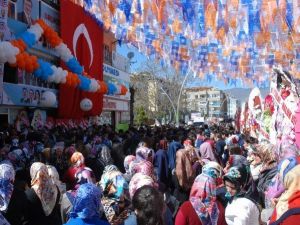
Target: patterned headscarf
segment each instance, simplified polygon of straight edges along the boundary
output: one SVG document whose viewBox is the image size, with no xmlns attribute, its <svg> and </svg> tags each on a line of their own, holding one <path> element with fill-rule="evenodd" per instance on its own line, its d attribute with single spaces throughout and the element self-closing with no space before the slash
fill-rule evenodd
<svg viewBox="0 0 300 225">
<path fill-rule="evenodd" d="M 101 203 L 100 201 L 102 193 L 101 194 L 101 189 L 95 185 L 90 183 L 85 183 L 87 184 L 82 184 L 77 191 L 77 194 L 75 198 L 72 210 L 70 214 L 71 219 L 72 218 L 76 218 L 87 219 L 100 218 L 100 216 L 99 212 L 101 207 Z"/>
<path fill-rule="evenodd" d="M 216 200 L 216 180 L 213 178 L 207 175 L 202 173 L 203 174 L 198 175 L 195 180 L 191 190 L 189 201 L 190 201 L 202 224 L 206 224 L 217 225 L 219 213 Z"/>
<path fill-rule="evenodd" d="M 132 165 L 131 172 L 133 175 L 137 173 L 141 173 L 143 174 L 154 178 L 154 168 L 152 163 L 148 161 L 144 161 L 146 160 L 142 161 L 141 161 Z"/>
<path fill-rule="evenodd" d="M 113 164 L 113 160 L 111 156 L 111 151 L 107 146 L 103 146 L 101 152 L 99 154 L 98 160 L 99 160 L 101 164 L 105 167 L 105 166 Z"/>
<path fill-rule="evenodd" d="M 204 165 L 202 169 L 202 173 L 215 179 L 220 178 L 222 174 L 222 170 L 223 170 L 221 166 L 217 163 L 212 161 Z"/>
<path fill-rule="evenodd" d="M 50 215 L 53 210 L 55 206 L 57 195 L 58 194 L 57 187 L 53 184 L 48 172 L 47 168 L 45 164 L 38 162 L 34 162 L 36 163 L 33 163 L 30 169 L 31 183 L 33 189 L 37 195 L 41 202 L 44 211 L 46 216 Z"/>
<path fill-rule="evenodd" d="M 13 184 L 15 177 L 15 172 L 13 166 L 5 163 L 6 164 L 0 164 L 0 211 L 6 211 L 13 191 Z"/>
<path fill-rule="evenodd" d="M 128 184 L 122 175 L 122 173 L 113 165 L 111 165 L 106 167 L 100 181 L 100 184 L 102 188 L 104 196 L 115 200 L 119 202 L 120 198 L 124 196 L 128 190 Z"/>
<path fill-rule="evenodd" d="M 86 183 L 94 183 L 95 177 L 93 172 L 92 169 L 88 168 L 89 167 L 85 167 L 81 169 L 76 172 L 75 176 L 76 180 L 76 184 L 75 189 L 78 189 L 79 186 Z"/>
<path fill-rule="evenodd" d="M 124 168 L 127 174 L 130 174 L 130 164 L 137 158 L 133 155 L 129 155 L 125 157 L 124 162 Z"/>
<path fill-rule="evenodd" d="M 70 162 L 71 160 L 72 165 L 77 166 L 75 167 L 80 167 L 84 165 L 84 155 L 83 157 L 82 153 L 78 152 L 75 152 L 71 157 Z"/>
<path fill-rule="evenodd" d="M 66 192 L 66 188 L 65 184 L 63 184 L 60 180 L 59 175 L 56 168 L 54 166 L 48 165 L 47 164 L 48 173 L 51 179 L 53 184 L 57 186 L 59 189 L 61 194 L 65 193 Z M 62 195 L 61 196 L 62 198 Z"/>
<path fill-rule="evenodd" d="M 300 185 L 299 181 L 300 173 L 300 162 L 299 158 L 292 157 L 282 161 L 279 166 L 278 166 L 280 179 L 282 180 L 285 190 L 285 192 L 279 197 L 278 202 L 276 206 L 276 212 L 273 216 L 271 220 L 276 220 L 280 218 L 288 209 L 290 209 L 289 201 L 292 196 L 296 193 L 300 191 Z M 274 215 L 276 215 L 276 218 L 274 218 Z"/>
<path fill-rule="evenodd" d="M 147 160 L 152 162 L 154 155 L 153 150 L 144 146 L 140 146 L 142 147 L 137 148 L 136 153 L 136 160 L 139 161 L 143 160 Z"/>
<path fill-rule="evenodd" d="M 26 156 L 21 149 L 16 149 L 8 153 L 8 158 L 12 163 L 14 166 L 16 170 L 24 169 L 26 165 Z"/>
<path fill-rule="evenodd" d="M 259 156 L 261 160 L 263 167 L 269 167 L 272 163 L 276 162 L 275 147 L 275 146 L 269 143 L 267 144 L 265 144 L 257 145 L 257 153 Z"/>
<path fill-rule="evenodd" d="M 129 192 L 131 200 L 137 190 L 142 187 L 146 185 L 149 185 L 153 187 L 157 187 L 157 185 L 153 179 L 152 178 L 152 177 L 139 173 L 136 173 L 132 178 L 129 184 Z"/>
<path fill-rule="evenodd" d="M 107 219 L 109 223 L 113 225 L 117 225 L 122 224 L 129 215 L 127 209 L 120 213 L 119 202 L 125 202 L 126 199 L 128 199 L 128 184 L 120 171 L 119 171 L 115 165 L 105 166 L 104 172 L 101 178 L 100 185 L 103 191 L 104 196 L 101 201 L 103 205 L 105 214 Z"/>
<path fill-rule="evenodd" d="M 246 166 L 242 164 L 237 165 L 239 166 L 235 166 L 231 167 L 225 175 L 223 179 L 224 179 L 224 181 L 228 180 L 230 182 L 234 184 L 238 191 L 242 191 L 242 189 L 246 184 L 249 178 L 250 174 Z M 238 192 L 237 194 L 239 194 Z"/>
</svg>

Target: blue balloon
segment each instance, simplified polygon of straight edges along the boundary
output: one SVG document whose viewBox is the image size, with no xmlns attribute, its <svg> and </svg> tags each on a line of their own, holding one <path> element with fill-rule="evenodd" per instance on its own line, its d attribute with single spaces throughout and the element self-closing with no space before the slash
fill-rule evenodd
<svg viewBox="0 0 300 225">
<path fill-rule="evenodd" d="M 34 34 L 27 31 L 23 32 L 19 37 L 20 38 L 26 43 L 27 47 L 31 47 L 30 48 L 36 43 L 36 38 Z"/>
<path fill-rule="evenodd" d="M 33 72 L 34 76 L 35 76 L 43 80 L 48 80 L 48 79 L 52 74 L 53 76 L 53 71 L 51 67 L 51 64 L 42 60 L 43 59 L 38 59 L 39 68 Z"/>
<path fill-rule="evenodd" d="M 67 67 L 74 73 L 78 74 L 82 74 L 83 72 L 83 68 L 79 63 L 75 57 L 71 58 L 68 62 L 66 62 Z"/>
<path fill-rule="evenodd" d="M 84 76 L 78 74 L 78 78 L 80 79 L 79 89 L 83 90 L 84 91 L 89 91 L 91 80 L 88 78 Z"/>
<path fill-rule="evenodd" d="M 108 95 L 114 95 L 115 94 L 117 90 L 116 86 L 112 83 L 108 83 Z"/>
</svg>

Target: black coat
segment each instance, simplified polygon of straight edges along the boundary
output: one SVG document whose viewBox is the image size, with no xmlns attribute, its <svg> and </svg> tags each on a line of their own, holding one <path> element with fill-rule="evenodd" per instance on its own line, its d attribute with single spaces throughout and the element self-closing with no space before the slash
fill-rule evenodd
<svg viewBox="0 0 300 225">
<path fill-rule="evenodd" d="M 42 205 L 40 200 L 33 189 L 31 188 L 24 193 L 26 193 L 28 209 L 27 218 L 26 216 L 25 223 L 27 225 L 62 225 L 60 211 L 60 206 L 59 202 L 60 198 L 60 193 L 58 187 L 58 193 L 56 203 L 54 208 L 50 215 L 48 216 L 45 215 Z"/>
</svg>

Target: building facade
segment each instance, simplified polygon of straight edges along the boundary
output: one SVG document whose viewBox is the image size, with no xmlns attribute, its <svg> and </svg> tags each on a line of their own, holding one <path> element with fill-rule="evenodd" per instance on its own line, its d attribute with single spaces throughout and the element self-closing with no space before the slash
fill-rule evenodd
<svg viewBox="0 0 300 225">
<path fill-rule="evenodd" d="M 0 124 L 4 125 L 5 123 L 13 124 L 21 111 L 26 111 L 30 120 L 37 110 L 45 121 L 48 116 L 56 118 L 57 114 L 57 109 L 59 104 L 58 91 L 59 85 L 41 80 L 36 77 L 17 68 L 11 67 L 7 64 L 0 64 Z M 124 84 L 128 90 L 126 96 L 116 95 L 104 95 L 102 112 L 99 118 L 100 123 L 106 123 L 116 125 L 121 122 L 130 122 L 129 111 L 130 94 L 129 90 L 130 76 L 128 71 L 130 66 L 129 61 L 126 57 L 121 56 L 116 53 L 116 46 L 117 42 L 112 33 L 108 32 L 104 32 L 103 36 L 103 79 L 106 83 L 111 82 L 115 84 Z M 7 16 L 5 20 L 0 19 L 0 41 L 14 39 L 17 35 L 26 30 L 36 20 L 40 18 L 44 20 L 49 26 L 59 33 L 60 29 L 60 20 L 59 1 L 55 0 L 4 0 L 8 2 L 7 9 Z M 60 60 L 49 44 L 46 43 L 43 37 L 32 47 L 27 50 L 29 53 L 54 65 L 60 65 Z M 51 107 L 44 108 L 40 103 L 41 97 L 45 91 L 52 92 L 56 95 L 57 103 Z M 82 1 L 73 0 L 76 4 L 81 5 Z M 3 21 L 6 23 L 2 26 Z M 72 46 L 68 47 L 73 50 Z"/>
<path fill-rule="evenodd" d="M 227 101 L 228 114 L 228 118 L 234 119 L 237 111 L 241 106 L 241 102 L 237 99 L 231 96 L 228 96 Z"/>
<path fill-rule="evenodd" d="M 185 89 L 186 98 L 187 104 L 187 108 L 190 113 L 192 112 L 196 112 L 201 113 L 201 115 L 207 119 L 216 118 L 226 118 L 227 116 L 227 99 L 226 95 L 223 91 L 210 87 L 192 87 L 194 88 L 189 88 Z"/>
<path fill-rule="evenodd" d="M 13 124 L 18 116 L 25 111 L 31 118 L 38 114 L 44 121 L 48 115 L 53 115 L 58 107 L 58 103 L 46 109 L 41 105 L 41 98 L 44 92 L 51 92 L 58 96 L 58 85 L 46 82 L 38 78 L 34 77 L 31 73 L 27 73 L 15 67 L 11 67 L 7 64 L 0 64 L 0 124 L 4 126 L 6 124 Z M 16 35 L 24 31 L 32 24 L 34 20 L 41 18 L 52 28 L 57 32 L 59 32 L 59 5 L 58 1 L 18 0 L 7 0 L 7 7 L 1 4 L 1 12 L 7 12 L 7 16 L 1 18 L 0 39 L 1 41 L 14 39 Z M 42 37 L 33 47 L 27 50 L 30 54 L 34 55 L 43 60 L 55 65 L 59 65 L 59 60 L 57 56 L 47 43 L 46 43 Z"/>
</svg>

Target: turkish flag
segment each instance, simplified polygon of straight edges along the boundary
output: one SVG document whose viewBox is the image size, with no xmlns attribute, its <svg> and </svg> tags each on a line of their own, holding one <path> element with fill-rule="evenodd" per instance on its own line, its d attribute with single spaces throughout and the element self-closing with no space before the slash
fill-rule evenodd
<svg viewBox="0 0 300 225">
<path fill-rule="evenodd" d="M 69 0 L 61 0 L 60 5 L 61 37 L 63 41 L 68 47 L 79 62 L 84 67 L 84 71 L 90 76 L 98 80 L 103 80 L 103 30 L 92 17 L 85 13 L 83 8 L 73 3 Z M 100 114 L 102 110 L 103 100 L 103 95 L 98 93 L 94 93 L 81 91 L 77 88 L 71 88 L 64 84 L 61 83 L 59 93 L 59 116 L 62 118 L 72 118 L 76 119 L 88 116 L 95 116 Z M 86 97 L 92 101 L 93 105 L 92 109 L 87 112 L 82 111 L 80 107 L 80 101 Z"/>
</svg>

